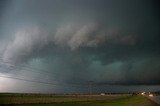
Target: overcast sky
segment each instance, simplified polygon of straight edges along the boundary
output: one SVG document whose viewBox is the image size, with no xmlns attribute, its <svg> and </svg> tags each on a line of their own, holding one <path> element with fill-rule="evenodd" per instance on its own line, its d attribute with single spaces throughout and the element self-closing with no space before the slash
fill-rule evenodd
<svg viewBox="0 0 160 106">
<path fill-rule="evenodd" d="M 87 91 L 87 84 L 92 81 L 95 91 L 124 91 L 133 88 L 131 91 L 147 89 L 156 90 L 160 89 L 160 46 L 160 17 L 159 4 L 158 0 L 1 0 L 0 3 L 0 91 L 13 92 L 54 92 Z M 48 85 L 41 83 L 49 83 Z"/>
</svg>

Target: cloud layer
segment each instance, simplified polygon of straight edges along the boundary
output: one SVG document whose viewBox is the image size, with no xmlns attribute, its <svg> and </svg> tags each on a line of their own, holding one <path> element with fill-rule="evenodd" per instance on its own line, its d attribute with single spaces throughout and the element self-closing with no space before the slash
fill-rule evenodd
<svg viewBox="0 0 160 106">
<path fill-rule="evenodd" d="M 140 84 L 149 85 L 160 85 L 160 79 L 158 75 L 160 74 L 160 58 L 159 39 L 160 41 L 159 33 L 160 21 L 158 8 L 156 4 L 150 0 L 146 1 L 139 1 L 135 2 L 126 0 L 118 1 L 109 1 L 103 0 L 99 2 L 95 0 L 91 1 L 89 0 L 85 1 L 57 1 L 47 0 L 45 3 L 43 0 L 35 1 L 22 0 L 20 1 L 16 0 L 12 2 L 8 1 L 1 3 L 6 5 L 0 7 L 0 13 L 2 17 L 0 19 L 1 24 L 0 27 L 0 45 L 1 63 L 6 64 L 6 66 L 1 64 L 2 74 L 8 73 L 15 77 L 30 78 L 34 80 L 39 80 L 46 82 L 50 82 L 55 81 L 55 83 L 71 84 L 76 83 L 81 84 L 85 84 L 92 80 L 97 85 L 113 84 L 132 85 Z M 10 71 L 10 66 L 14 66 L 14 71 Z M 40 80 L 45 74 L 44 80 Z M 56 89 L 63 89 L 61 86 Z M 39 72 L 34 73 L 35 70 Z"/>
</svg>

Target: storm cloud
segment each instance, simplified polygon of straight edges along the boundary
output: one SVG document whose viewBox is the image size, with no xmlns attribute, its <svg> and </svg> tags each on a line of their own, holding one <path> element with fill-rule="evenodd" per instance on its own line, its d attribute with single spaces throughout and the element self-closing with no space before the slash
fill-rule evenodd
<svg viewBox="0 0 160 106">
<path fill-rule="evenodd" d="M 160 85 L 160 79 L 158 75 L 160 75 L 160 53 L 159 44 L 160 36 L 159 38 L 160 19 L 158 3 L 157 1 L 145 0 L 138 1 L 138 0 L 133 1 L 129 0 L 102 0 L 98 1 L 94 0 L 79 1 L 71 0 L 66 1 L 56 0 L 31 0 L 33 1 L 23 0 L 5 1 L 1 0 L 0 19 L 0 40 L 1 68 L 0 72 L 4 75 L 9 75 L 13 77 L 36 80 L 44 82 L 54 82 L 57 84 L 75 84 L 84 85 L 92 80 L 95 85 L 147 85 Z M 57 87 L 57 89 L 65 89 L 62 87 Z M 42 76 L 46 74 L 46 78 Z M 32 72 L 36 70 L 36 73 Z M 48 89 L 52 89 L 49 86 Z"/>
</svg>

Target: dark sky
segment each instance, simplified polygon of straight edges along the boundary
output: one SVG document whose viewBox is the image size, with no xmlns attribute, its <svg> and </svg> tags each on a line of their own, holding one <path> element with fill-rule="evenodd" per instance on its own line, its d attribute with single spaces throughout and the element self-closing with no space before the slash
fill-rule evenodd
<svg viewBox="0 0 160 106">
<path fill-rule="evenodd" d="M 160 41 L 160 9 L 158 0 L 1 0 L 0 3 L 0 77 L 0 83 L 6 84 L 0 88 L 1 91 L 22 92 L 33 92 L 37 90 L 38 92 L 55 91 L 84 91 L 87 84 L 88 84 L 91 80 L 95 87 L 95 91 L 105 91 L 105 88 L 111 91 L 113 85 L 113 91 L 124 91 L 131 88 L 125 88 L 126 86 L 134 88 L 131 90 L 142 90 L 142 88 L 155 90 L 160 89 L 160 47 L 159 49 Z M 43 83 L 53 84 L 55 86 L 42 84 Z M 41 84 L 35 83 L 37 82 L 42 82 Z M 119 90 L 118 88 L 114 86 L 119 86 Z"/>
</svg>

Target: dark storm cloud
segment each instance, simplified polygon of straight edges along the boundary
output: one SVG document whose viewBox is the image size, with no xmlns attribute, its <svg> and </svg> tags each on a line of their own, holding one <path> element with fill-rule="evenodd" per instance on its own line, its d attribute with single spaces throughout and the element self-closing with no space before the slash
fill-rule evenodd
<svg viewBox="0 0 160 106">
<path fill-rule="evenodd" d="M 26 0 L 16 0 L 14 1 L 1 2 L 3 8 L 0 12 L 1 16 L 4 16 L 0 20 L 3 24 L 0 25 L 1 28 L 0 33 L 0 53 L 4 62 L 8 62 L 13 65 L 19 66 L 23 64 L 40 69 L 44 73 L 49 70 L 49 73 L 43 81 L 51 82 L 56 79 L 57 83 L 81 83 L 83 84 L 89 81 L 94 81 L 95 84 L 122 84 L 126 85 L 143 84 L 160 84 L 160 79 L 158 76 L 160 73 L 160 52 L 159 47 L 160 33 L 159 29 L 160 25 L 159 9 L 156 1 L 146 0 L 147 1 L 141 0 L 142 1 L 134 0 L 135 1 L 127 0 L 103 0 L 99 1 L 95 0 L 76 1 L 46 0 L 47 1 L 39 0 L 34 0 L 30 1 Z M 17 74 L 18 72 L 20 77 L 22 73 L 27 76 L 33 75 L 18 69 Z M 38 74 L 31 77 L 35 79 L 40 79 L 43 75 Z M 57 72 L 57 76 L 53 74 Z"/>
</svg>

